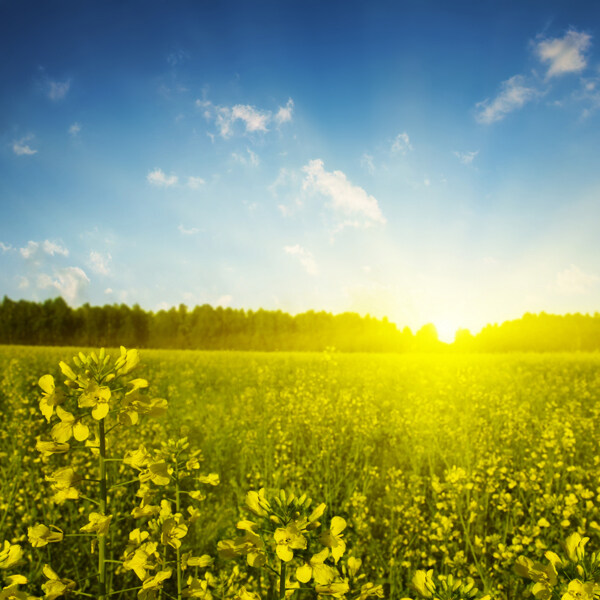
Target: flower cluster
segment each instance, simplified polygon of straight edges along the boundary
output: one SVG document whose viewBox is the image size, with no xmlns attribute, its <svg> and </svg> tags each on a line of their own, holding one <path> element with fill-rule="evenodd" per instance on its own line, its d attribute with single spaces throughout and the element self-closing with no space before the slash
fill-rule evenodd
<svg viewBox="0 0 600 600">
<path fill-rule="evenodd" d="M 279 597 L 290 596 L 298 589 L 310 586 L 318 596 L 327 596 L 343 598 L 360 586 L 354 597 L 363 599 L 370 596 L 383 597 L 382 587 L 362 582 L 363 577 L 358 574 L 362 561 L 352 556 L 345 562 L 341 561 L 346 551 L 346 542 L 344 534 L 347 525 L 344 518 L 337 516 L 332 517 L 327 528 L 323 527 L 320 520 L 325 513 L 326 505 L 322 503 L 313 508 L 311 499 L 304 494 L 299 497 L 281 490 L 272 500 L 268 500 L 264 487 L 257 491 L 249 491 L 246 496 L 246 508 L 252 515 L 252 519 L 243 519 L 237 523 L 237 529 L 243 533 L 235 539 L 222 540 L 218 544 L 219 555 L 227 560 L 245 556 L 248 567 L 263 568 L 268 572 L 277 574 Z"/>
</svg>

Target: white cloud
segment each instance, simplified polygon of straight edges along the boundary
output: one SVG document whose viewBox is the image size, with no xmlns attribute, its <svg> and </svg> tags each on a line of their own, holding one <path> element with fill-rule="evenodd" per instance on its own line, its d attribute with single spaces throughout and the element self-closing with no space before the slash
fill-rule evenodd
<svg viewBox="0 0 600 600">
<path fill-rule="evenodd" d="M 591 45 L 591 35 L 571 29 L 561 38 L 556 38 L 539 41 L 535 46 L 536 53 L 541 61 L 548 64 L 548 69 L 546 77 L 549 78 L 567 73 L 580 72 L 586 67 L 587 63 L 585 53 Z"/>
<path fill-rule="evenodd" d="M 501 83 L 501 91 L 493 100 L 487 99 L 476 104 L 478 111 L 475 116 L 476 120 L 480 123 L 485 124 L 489 124 L 501 120 L 509 113 L 520 108 L 540 94 L 539 90 L 528 85 L 525 79 L 522 75 L 516 75 Z"/>
<path fill-rule="evenodd" d="M 216 304 L 218 306 L 220 306 L 224 308 L 229 306 L 234 298 L 230 295 L 223 295 L 217 299 Z"/>
<path fill-rule="evenodd" d="M 293 246 L 285 246 L 284 249 L 285 253 L 289 254 L 298 258 L 299 261 L 309 275 L 318 275 L 318 268 L 314 256 L 310 252 L 297 244 Z"/>
<path fill-rule="evenodd" d="M 28 278 L 24 276 L 19 276 L 18 288 L 21 289 L 26 289 L 29 287 L 30 283 Z"/>
<path fill-rule="evenodd" d="M 19 249 L 19 251 L 23 258 L 30 259 L 36 255 L 40 249 L 45 253 L 51 256 L 57 255 L 66 256 L 70 255 L 68 249 L 55 242 L 51 242 L 50 240 L 46 240 L 40 243 L 33 241 L 28 242 L 27 246 Z"/>
<path fill-rule="evenodd" d="M 113 293 L 113 292 L 112 288 L 106 288 L 104 291 L 105 294 L 109 295 Z"/>
<path fill-rule="evenodd" d="M 572 263 L 568 268 L 560 272 L 556 275 L 555 290 L 560 293 L 566 295 L 579 295 L 587 293 L 600 279 L 597 275 L 586 273 Z"/>
<path fill-rule="evenodd" d="M 12 246 L 9 244 L 4 244 L 4 243 L 0 241 L 0 251 L 1 249 L 3 253 L 12 250 Z"/>
<path fill-rule="evenodd" d="M 364 189 L 349 182 L 345 174 L 340 171 L 327 172 L 321 159 L 312 160 L 302 169 L 306 174 L 302 189 L 322 194 L 330 199 L 332 208 L 349 217 L 362 218 L 362 222 L 357 221 L 345 223 L 352 226 L 369 225 L 375 223 L 385 223 L 386 221 L 382 214 L 377 201 L 373 196 L 368 195 Z"/>
<path fill-rule="evenodd" d="M 166 176 L 164 172 L 159 168 L 152 171 L 147 175 L 147 181 L 154 185 L 168 187 L 177 183 L 178 179 L 177 175 Z"/>
<path fill-rule="evenodd" d="M 187 183 L 188 187 L 195 190 L 198 189 L 205 184 L 205 180 L 203 178 L 199 177 L 190 176 Z"/>
<path fill-rule="evenodd" d="M 361 166 L 364 168 L 372 175 L 375 173 L 374 156 L 364 153 L 361 158 Z"/>
<path fill-rule="evenodd" d="M 62 100 L 67 94 L 70 88 L 70 79 L 63 82 L 48 80 L 48 96 L 51 100 L 55 101 Z"/>
<path fill-rule="evenodd" d="M 69 128 L 68 133 L 73 137 L 77 137 L 81 130 L 81 126 L 78 122 L 74 122 Z"/>
<path fill-rule="evenodd" d="M 479 150 L 475 151 L 470 151 L 464 152 L 454 151 L 453 154 L 458 158 L 461 163 L 465 165 L 469 165 L 473 163 L 474 158 L 479 154 Z"/>
<path fill-rule="evenodd" d="M 425 178 L 423 182 L 423 184 L 427 187 L 429 187 L 431 184 L 430 180 L 427 178 Z"/>
<path fill-rule="evenodd" d="M 42 245 L 42 248 L 44 252 L 52 256 L 58 254 L 64 256 L 70 255 L 68 249 L 48 240 L 45 240 Z"/>
<path fill-rule="evenodd" d="M 192 228 L 186 229 L 183 225 L 179 224 L 178 229 L 182 235 L 194 235 L 200 232 L 200 229 L 196 228 Z"/>
<path fill-rule="evenodd" d="M 285 106 L 286 107 L 279 107 L 279 109 L 275 116 L 275 120 L 278 125 L 288 122 L 292 121 L 292 115 L 294 104 L 293 99 L 289 98 Z"/>
<path fill-rule="evenodd" d="M 215 105 L 207 100 L 196 100 L 196 106 L 202 110 L 205 118 L 214 122 L 223 138 L 229 138 L 233 136 L 236 130 L 236 124 L 240 123 L 243 129 L 242 134 L 261 133 L 267 133 L 272 120 L 277 126 L 292 120 L 294 102 L 290 97 L 285 107 L 279 107 L 278 112 L 273 116 L 272 112 L 249 105 L 238 104 L 230 106 Z M 214 140 L 212 135 L 208 134 Z"/>
<path fill-rule="evenodd" d="M 248 157 L 241 154 L 236 153 L 232 153 L 232 158 L 238 162 L 244 165 L 250 164 L 252 166 L 257 166 L 261 163 L 258 155 L 248 148 L 247 149 Z"/>
<path fill-rule="evenodd" d="M 31 258 L 36 254 L 39 247 L 39 242 L 29 241 L 26 247 L 20 248 L 19 251 L 23 257 L 23 258 L 27 259 Z"/>
<path fill-rule="evenodd" d="M 92 270 L 96 273 L 103 275 L 110 275 L 110 262 L 112 258 L 108 252 L 105 256 L 99 252 L 95 251 L 91 251 L 89 258 L 89 263 Z"/>
<path fill-rule="evenodd" d="M 13 143 L 13 150 L 15 154 L 19 156 L 24 155 L 35 155 L 38 151 L 30 147 L 26 142 L 32 140 L 34 136 L 32 135 L 28 135 Z"/>
<path fill-rule="evenodd" d="M 38 277 L 38 287 L 44 289 L 55 288 L 60 294 L 69 304 L 74 305 L 79 304 L 90 282 L 90 280 L 82 269 L 78 267 L 66 267 L 55 272 L 54 278 L 44 273 Z"/>
<path fill-rule="evenodd" d="M 402 132 L 396 136 L 391 148 L 392 153 L 399 153 L 406 154 L 407 151 L 412 151 L 413 147 L 410 142 L 410 138 L 406 132 Z"/>
</svg>

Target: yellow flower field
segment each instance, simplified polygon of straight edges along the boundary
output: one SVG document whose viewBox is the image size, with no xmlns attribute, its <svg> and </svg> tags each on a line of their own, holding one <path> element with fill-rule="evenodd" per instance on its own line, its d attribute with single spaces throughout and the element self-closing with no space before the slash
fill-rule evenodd
<svg viewBox="0 0 600 600">
<path fill-rule="evenodd" d="M 0 573 L 4 578 L 0 598 L 58 598 L 64 595 L 100 598 L 368 598 L 526 598 L 566 599 L 598 597 L 597 551 L 600 547 L 600 356 L 589 354 L 553 355 L 371 355 L 157 351 L 125 352 L 111 350 L 114 377 L 72 361 L 79 349 L 2 346 L 0 350 Z"/>
</svg>

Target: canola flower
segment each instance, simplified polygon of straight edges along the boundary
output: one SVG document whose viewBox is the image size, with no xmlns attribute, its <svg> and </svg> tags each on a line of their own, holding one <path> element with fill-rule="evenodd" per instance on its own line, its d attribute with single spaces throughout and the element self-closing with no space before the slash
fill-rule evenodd
<svg viewBox="0 0 600 600">
<path fill-rule="evenodd" d="M 0 539 L 23 548 L 22 562 L 1 571 L 0 585 L 27 595 L 43 596 L 41 566 L 48 561 L 58 575 L 76 581 L 76 590 L 96 594 L 97 579 L 85 580 L 96 568 L 100 540 L 97 532 L 80 532 L 92 512 L 113 517 L 104 540 L 111 589 L 142 587 L 144 580 L 170 568 L 172 575 L 157 586 L 175 598 L 177 586 L 177 549 L 161 542 L 164 522 L 179 512 L 188 528 L 180 549 L 182 594 L 189 581 L 217 597 L 234 598 L 244 586 L 246 594 L 266 595 L 269 570 L 265 558 L 278 569 L 274 530 L 288 527 L 274 522 L 268 545 L 260 546 L 264 531 L 238 529 L 240 536 L 222 536 L 246 490 L 300 485 L 313 497 L 325 499 L 347 523 L 340 535 L 347 548 L 337 563 L 319 536 L 332 526 L 330 513 L 315 532 L 299 534 L 310 542 L 307 549 L 288 547 L 294 557 L 286 563 L 286 593 L 300 598 L 316 593 L 313 572 L 329 566 L 349 582 L 348 599 L 354 599 L 366 581 L 381 586 L 389 599 L 422 597 L 410 584 L 415 570 L 432 571 L 437 594 L 443 589 L 438 574 L 467 582 L 469 577 L 495 600 L 520 599 L 551 592 L 553 600 L 593 594 L 596 577 L 589 569 L 580 574 L 561 540 L 576 530 L 583 540 L 586 560 L 600 543 L 599 462 L 596 439 L 600 439 L 598 359 L 592 356 L 479 357 L 475 360 L 344 356 L 339 354 L 326 361 L 314 356 L 147 352 L 144 375 L 153 384 L 145 388 L 131 382 L 140 377 L 134 370 L 111 387 L 110 409 L 104 420 L 106 435 L 107 510 L 99 510 L 99 422 L 91 414 L 95 406 L 78 407 L 76 388 L 62 385 L 66 376 L 48 370 L 48 363 L 64 349 L 0 348 L 0 392 L 3 405 L 0 439 Z M 202 443 L 212 470 L 222 472 L 216 489 L 190 456 L 183 466 L 195 475 L 181 480 L 180 511 L 175 504 L 173 463 L 160 454 L 160 442 L 184 436 L 180 429 L 187 427 L 191 444 Z M 198 560 L 206 553 L 213 554 L 220 536 L 248 542 L 248 554 L 207 566 L 188 566 L 186 555 Z M 35 548 L 29 541 L 29 529 L 40 525 L 63 530 L 64 539 Z M 143 577 L 124 567 L 130 532 L 137 528 L 149 536 L 129 551 L 147 569 Z M 154 425 L 151 419 L 154 395 L 168 398 L 170 417 Z M 53 372 L 54 388 L 34 390 L 33 374 Z M 143 444 L 149 457 L 134 467 L 121 460 Z M 90 428 L 87 440 L 79 441 L 73 433 L 80 423 Z M 520 555 L 530 559 L 521 568 L 539 580 L 515 572 Z M 52 396 L 43 409 L 53 408 L 49 423 L 39 402 Z M 352 582 L 350 572 L 355 557 L 362 563 Z M 228 585 L 233 563 L 240 569 L 236 580 Z M 260 519 L 250 511 L 245 519 L 260 524 Z M 29 581 L 14 583 L 15 572 Z M 170 503 L 170 512 L 163 510 L 162 499 Z M 31 452 L 39 439 L 41 452 Z M 580 544 L 571 542 L 574 557 Z M 75 376 L 79 368 L 67 361 Z M 138 589 L 123 594 L 136 597 Z"/>
<path fill-rule="evenodd" d="M 320 519 L 325 512 L 326 506 L 323 502 L 311 510 L 312 501 L 305 493 L 300 496 L 281 490 L 269 501 L 265 488 L 251 490 L 246 495 L 245 508 L 253 515 L 252 519 L 239 520 L 236 527 L 244 533 L 236 539 L 221 540 L 218 544 L 219 555 L 226 560 L 245 557 L 248 567 L 266 570 L 267 576 L 275 574 L 276 578 L 271 578 L 270 589 L 280 599 L 292 596 L 297 589 L 310 587 L 318 597 L 346 598 L 351 591 L 351 585 L 362 579 L 358 574 L 362 561 L 350 556 L 346 564 L 337 566 L 346 549 L 346 545 L 342 538 L 342 532 L 346 527 L 346 521 L 338 516 L 333 516 L 329 530 L 322 530 Z M 381 586 L 363 583 L 356 598 L 383 597 Z M 244 587 L 244 595 L 249 594 Z"/>
</svg>

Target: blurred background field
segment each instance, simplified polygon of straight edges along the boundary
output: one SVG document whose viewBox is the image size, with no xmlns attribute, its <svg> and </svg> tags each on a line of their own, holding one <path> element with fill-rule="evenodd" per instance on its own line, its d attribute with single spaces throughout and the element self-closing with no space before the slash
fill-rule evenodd
<svg viewBox="0 0 600 600">
<path fill-rule="evenodd" d="M 384 584 L 387 598 L 403 598 L 416 568 L 435 568 L 437 572 L 471 576 L 504 598 L 520 598 L 525 584 L 511 573 L 517 555 L 541 558 L 547 549 L 556 549 L 573 530 L 590 536 L 590 549 L 598 548 L 600 539 L 600 451 L 600 354 L 408 355 L 317 353 L 260 353 L 145 350 L 137 376 L 148 379 L 152 395 L 168 399 L 169 415 L 135 432 L 134 450 L 141 436 L 149 449 L 165 439 L 187 434 L 192 446 L 203 450 L 203 472 L 218 472 L 222 484 L 208 491 L 194 542 L 197 552 L 216 556 L 216 541 L 231 535 L 247 490 L 263 487 L 305 492 L 348 521 L 349 552 L 361 559 L 371 581 Z M 74 506 L 54 507 L 40 473 L 62 458 L 41 459 L 33 448 L 45 424 L 38 408 L 38 378 L 47 372 L 62 380 L 57 362 L 69 359 L 77 350 L 64 348 L 0 346 L 0 539 L 25 543 L 32 580 L 45 560 L 72 571 L 77 560 L 77 539 L 33 550 L 26 542 L 27 527 L 39 521 L 68 527 L 67 519 L 80 519 Z M 227 571 L 231 566 L 217 559 L 213 571 Z M 122 487 L 122 501 L 136 490 Z M 127 438 L 114 441 L 126 448 Z"/>
</svg>

